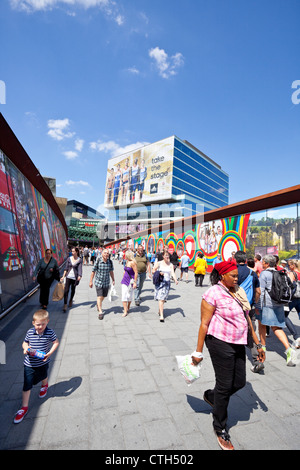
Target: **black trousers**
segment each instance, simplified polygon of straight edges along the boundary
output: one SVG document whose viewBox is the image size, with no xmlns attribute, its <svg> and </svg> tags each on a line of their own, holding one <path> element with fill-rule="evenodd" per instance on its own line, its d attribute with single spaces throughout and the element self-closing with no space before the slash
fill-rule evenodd
<svg viewBox="0 0 300 470">
<path fill-rule="evenodd" d="M 41 305 L 43 306 L 47 306 L 49 301 L 49 294 L 51 285 L 53 281 L 52 277 L 51 279 L 47 279 L 43 280 L 40 284 L 40 293 L 39 300 Z"/>
<path fill-rule="evenodd" d="M 70 301 L 72 300 L 75 294 L 76 280 L 74 279 L 75 280 L 67 278 L 66 277 L 66 281 L 64 291 L 64 304 L 67 304 L 68 297 L 70 288 L 71 286 L 71 292 Z"/>
<path fill-rule="evenodd" d="M 215 380 L 216 378 L 215 388 L 206 392 L 208 400 L 213 404 L 213 426 L 216 431 L 221 431 L 226 428 L 227 418 L 227 411 L 230 398 L 233 394 L 245 386 L 246 382 L 246 361 L 245 346 L 225 342 L 207 334 L 205 342 L 210 354 L 215 373 Z"/>
<path fill-rule="evenodd" d="M 199 286 L 197 285 L 202 286 L 203 282 L 205 276 L 202 274 L 197 274 L 193 275 L 195 276 L 195 285 L 197 286 Z"/>
</svg>

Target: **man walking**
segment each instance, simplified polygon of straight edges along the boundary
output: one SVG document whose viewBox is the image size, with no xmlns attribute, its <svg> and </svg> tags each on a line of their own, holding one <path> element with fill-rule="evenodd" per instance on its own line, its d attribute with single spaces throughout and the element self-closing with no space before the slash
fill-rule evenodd
<svg viewBox="0 0 300 470">
<path fill-rule="evenodd" d="M 247 298 L 251 307 L 249 314 L 253 325 L 254 331 L 256 330 L 255 323 L 255 304 L 259 301 L 261 292 L 259 280 L 257 275 L 254 270 L 247 266 L 247 256 L 245 252 L 240 250 L 235 253 L 235 259 L 237 264 L 238 274 L 238 285 L 243 288 L 247 296 Z M 264 369 L 264 365 L 259 359 L 256 346 L 251 337 L 251 350 L 252 360 L 253 364 L 250 370 L 255 373 L 258 373 Z M 264 351 L 266 350 L 264 337 L 263 339 L 261 335 L 260 336 L 262 343 L 262 347 Z M 259 334 L 262 330 L 260 324 L 259 325 Z"/>
<path fill-rule="evenodd" d="M 183 273 L 185 273 L 186 281 L 184 282 L 188 283 L 188 277 L 189 265 L 190 259 L 185 251 L 180 261 L 181 261 L 181 271 L 180 280 L 184 279 L 183 278 Z"/>
<path fill-rule="evenodd" d="M 109 257 L 109 252 L 106 248 L 102 252 L 102 256 L 98 256 L 98 257 L 95 263 L 91 275 L 89 285 L 91 289 L 93 286 L 93 280 L 95 277 L 95 284 L 97 295 L 97 306 L 99 313 L 98 319 L 103 320 L 102 302 L 107 296 L 110 284 L 110 277 L 114 286 L 115 285 L 113 264 Z"/>
<path fill-rule="evenodd" d="M 142 245 L 138 245 L 137 251 L 135 259 L 137 266 L 138 275 L 137 282 L 137 286 L 134 292 L 135 298 L 135 303 L 138 307 L 140 304 L 140 297 L 143 286 L 146 276 L 146 274 L 147 270 L 150 278 L 151 276 L 151 266 L 149 261 L 145 253 Z"/>
</svg>

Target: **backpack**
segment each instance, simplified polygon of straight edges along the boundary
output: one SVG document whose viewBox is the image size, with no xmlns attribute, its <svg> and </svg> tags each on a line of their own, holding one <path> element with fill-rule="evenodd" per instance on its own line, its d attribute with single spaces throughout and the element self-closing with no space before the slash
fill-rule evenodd
<svg viewBox="0 0 300 470">
<path fill-rule="evenodd" d="M 240 288 L 241 286 L 244 290 L 246 294 L 249 304 L 252 305 L 253 301 L 253 295 L 254 291 L 253 286 L 253 272 L 251 269 L 250 272 L 246 279 L 240 284 Z"/>
<path fill-rule="evenodd" d="M 291 301 L 292 295 L 292 283 L 290 279 L 284 270 L 279 271 L 275 270 L 276 271 L 272 271 L 272 284 L 271 289 L 269 292 L 271 299 L 280 304 L 287 304 Z"/>
<path fill-rule="evenodd" d="M 300 281 L 298 280 L 294 282 L 296 283 L 296 284 L 293 295 L 293 299 L 296 298 L 300 298 Z"/>
<path fill-rule="evenodd" d="M 300 280 L 298 280 L 298 277 L 296 273 L 294 273 L 295 280 L 292 283 L 293 287 L 292 288 L 292 297 L 293 299 L 297 299 L 300 298 Z"/>
</svg>

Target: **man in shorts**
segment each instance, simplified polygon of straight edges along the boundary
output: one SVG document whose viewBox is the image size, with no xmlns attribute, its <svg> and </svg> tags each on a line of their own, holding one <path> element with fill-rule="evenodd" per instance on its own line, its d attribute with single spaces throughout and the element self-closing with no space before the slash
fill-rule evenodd
<svg viewBox="0 0 300 470">
<path fill-rule="evenodd" d="M 93 286 L 93 280 L 95 277 L 95 284 L 97 295 L 97 306 L 99 313 L 98 319 L 103 320 L 102 302 L 107 296 L 110 284 L 110 277 L 113 285 L 115 284 L 113 263 L 109 258 L 109 251 L 106 249 L 104 249 L 101 256 L 98 257 L 93 267 L 89 285 L 91 289 Z"/>
<path fill-rule="evenodd" d="M 137 251 L 135 259 L 137 266 L 138 275 L 137 282 L 137 287 L 134 292 L 134 295 L 135 303 L 138 307 L 140 304 L 140 297 L 144 282 L 146 278 L 146 273 L 148 272 L 150 278 L 151 274 L 151 266 L 149 261 L 145 253 L 142 245 L 138 245 Z"/>
<path fill-rule="evenodd" d="M 189 265 L 190 259 L 185 251 L 182 257 L 181 258 L 181 263 L 180 267 L 181 269 L 180 281 L 183 280 L 183 273 L 185 273 L 185 278 L 186 278 L 185 282 L 188 283 L 188 279 Z"/>
</svg>

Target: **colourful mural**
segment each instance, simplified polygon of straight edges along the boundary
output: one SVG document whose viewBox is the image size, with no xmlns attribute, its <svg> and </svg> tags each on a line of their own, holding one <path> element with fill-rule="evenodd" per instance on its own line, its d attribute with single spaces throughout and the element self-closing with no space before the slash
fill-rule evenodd
<svg viewBox="0 0 300 470">
<path fill-rule="evenodd" d="M 51 248 L 59 266 L 63 263 L 68 255 L 66 234 L 60 221 L 45 199 L 8 158 L 0 151 L 0 311 L 4 310 L 31 289 L 36 283 L 32 278 L 34 270 L 40 258 L 44 256 L 46 248 Z"/>
<path fill-rule="evenodd" d="M 184 233 L 178 233 L 167 231 L 157 232 L 144 237 L 142 235 L 135 238 L 128 239 L 125 244 L 126 248 L 135 248 L 140 244 L 142 244 L 147 253 L 154 253 L 161 250 L 166 245 L 168 245 L 170 253 L 176 251 L 180 258 L 185 250 L 190 259 L 190 268 L 194 263 L 198 252 L 202 252 L 204 255 L 210 268 L 212 268 L 213 263 L 220 252 L 222 260 L 227 260 L 233 251 L 245 250 L 246 237 L 250 214 L 246 214 L 207 222 L 196 225 L 193 229 L 185 231 Z M 118 248 L 121 244 L 114 244 L 113 247 Z"/>
</svg>

